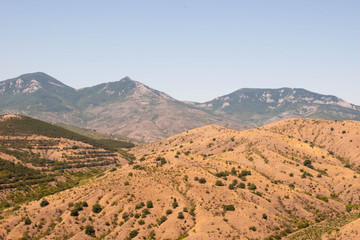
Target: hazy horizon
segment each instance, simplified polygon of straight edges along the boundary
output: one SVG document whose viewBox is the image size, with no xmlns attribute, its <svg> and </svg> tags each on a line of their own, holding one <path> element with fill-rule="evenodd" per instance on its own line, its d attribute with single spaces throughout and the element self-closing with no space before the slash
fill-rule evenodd
<svg viewBox="0 0 360 240">
<path fill-rule="evenodd" d="M 334 95 L 354 104 L 360 105 L 360 97 L 358 93 L 360 89 L 360 28 L 360 1 L 304 1 L 298 2 L 280 1 L 189 1 L 173 1 L 157 0 L 149 2 L 144 0 L 99 2 L 95 1 L 41 1 L 1 1 L 0 7 L 2 11 L 0 25 L 3 34 L 0 40 L 0 80 L 10 79 L 26 73 L 41 71 L 46 73 L 74 88 L 82 88 L 106 82 L 116 81 L 126 76 L 168 94 L 176 99 L 203 102 L 242 88 L 302 88 L 325 95 Z"/>
</svg>

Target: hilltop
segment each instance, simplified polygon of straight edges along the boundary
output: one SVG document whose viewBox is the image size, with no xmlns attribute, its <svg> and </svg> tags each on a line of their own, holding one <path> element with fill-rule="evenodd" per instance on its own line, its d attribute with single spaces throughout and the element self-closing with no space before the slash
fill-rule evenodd
<svg viewBox="0 0 360 240">
<path fill-rule="evenodd" d="M 35 201 L 16 209 L 3 212 L 0 224 L 0 236 L 6 236 L 13 239 L 28 235 L 52 239 L 59 237 L 78 239 L 89 239 L 93 236 L 109 239 L 184 239 L 277 239 L 284 237 L 291 239 L 330 239 L 335 238 L 350 239 L 358 234 L 356 227 L 358 221 L 360 200 L 357 193 L 360 189 L 359 177 L 360 135 L 360 123 L 356 121 L 333 121 L 314 119 L 288 119 L 258 128 L 241 131 L 215 125 L 211 125 L 187 131 L 163 140 L 130 149 L 138 160 L 107 172 L 104 176 L 94 179 L 87 184 L 46 197 L 50 205 L 40 206 L 42 201 Z M 77 215 L 72 214 L 76 209 Z"/>
<path fill-rule="evenodd" d="M 288 118 L 320 118 L 334 120 L 360 120 L 360 107 L 347 102 L 335 96 L 324 95 L 297 88 L 263 89 L 240 89 L 236 91 L 204 103 L 184 102 L 175 99 L 167 94 L 126 77 L 118 81 L 104 83 L 94 86 L 81 89 L 75 89 L 44 73 L 38 72 L 22 75 L 18 77 L 0 82 L 0 113 L 4 114 L 15 113 L 41 119 L 50 122 L 61 123 L 113 135 L 122 135 L 130 139 L 135 139 L 139 142 L 151 142 L 166 138 L 185 131 L 207 125 L 214 124 L 239 129 L 247 129 Z"/>
</svg>

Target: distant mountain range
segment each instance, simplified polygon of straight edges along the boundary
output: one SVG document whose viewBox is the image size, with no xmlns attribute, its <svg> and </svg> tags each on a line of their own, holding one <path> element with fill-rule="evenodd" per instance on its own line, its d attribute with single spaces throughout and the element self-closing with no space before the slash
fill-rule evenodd
<svg viewBox="0 0 360 240">
<path fill-rule="evenodd" d="M 25 74 L 18 77 L 0 82 L 0 114 L 16 113 L 29 116 L 52 122 L 60 122 L 112 134 L 119 134 L 147 142 L 158 140 L 178 133 L 209 124 L 216 124 L 241 129 L 255 127 L 282 119 L 294 117 L 305 117 L 344 120 L 360 120 L 360 107 L 344 101 L 338 97 L 318 94 L 302 89 L 283 88 L 279 89 L 241 89 L 229 94 L 204 103 L 188 102 L 179 101 L 166 94 L 126 77 L 119 81 L 100 84 L 95 86 L 76 90 L 66 85 L 45 73 L 37 73 Z"/>
</svg>

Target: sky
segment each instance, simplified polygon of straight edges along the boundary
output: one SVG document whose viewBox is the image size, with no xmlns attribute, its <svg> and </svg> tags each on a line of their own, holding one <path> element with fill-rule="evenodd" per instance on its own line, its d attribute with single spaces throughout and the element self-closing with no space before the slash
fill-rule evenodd
<svg viewBox="0 0 360 240">
<path fill-rule="evenodd" d="M 0 80 L 10 79 L 25 73 L 42 71 L 75 88 L 87 87 L 106 82 L 117 81 L 126 76 L 156 89 L 167 93 L 176 99 L 203 102 L 234 91 L 241 88 L 277 88 L 286 87 L 303 88 L 323 94 L 334 95 L 360 106 L 360 1 L 356 0 L 246 0 L 103 0 L 51 0 L 0 0 Z"/>
</svg>

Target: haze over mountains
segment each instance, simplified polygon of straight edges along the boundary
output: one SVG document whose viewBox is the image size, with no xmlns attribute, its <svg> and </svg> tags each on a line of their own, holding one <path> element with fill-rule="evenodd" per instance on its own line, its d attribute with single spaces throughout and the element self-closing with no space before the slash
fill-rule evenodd
<svg viewBox="0 0 360 240">
<path fill-rule="evenodd" d="M 48 121 L 65 123 L 113 134 L 120 134 L 146 142 L 162 139 L 187 130 L 210 124 L 217 124 L 239 129 L 255 127 L 282 119 L 294 117 L 308 117 L 315 118 L 360 120 L 360 107 L 344 101 L 337 97 L 318 94 L 302 89 L 283 88 L 279 89 L 241 89 L 229 94 L 204 103 L 186 102 L 179 101 L 162 92 L 156 90 L 126 77 L 119 81 L 100 84 L 95 86 L 76 90 L 44 73 L 37 73 L 25 74 L 13 79 L 0 82 L 0 114 L 15 113 L 31 116 Z"/>
</svg>

